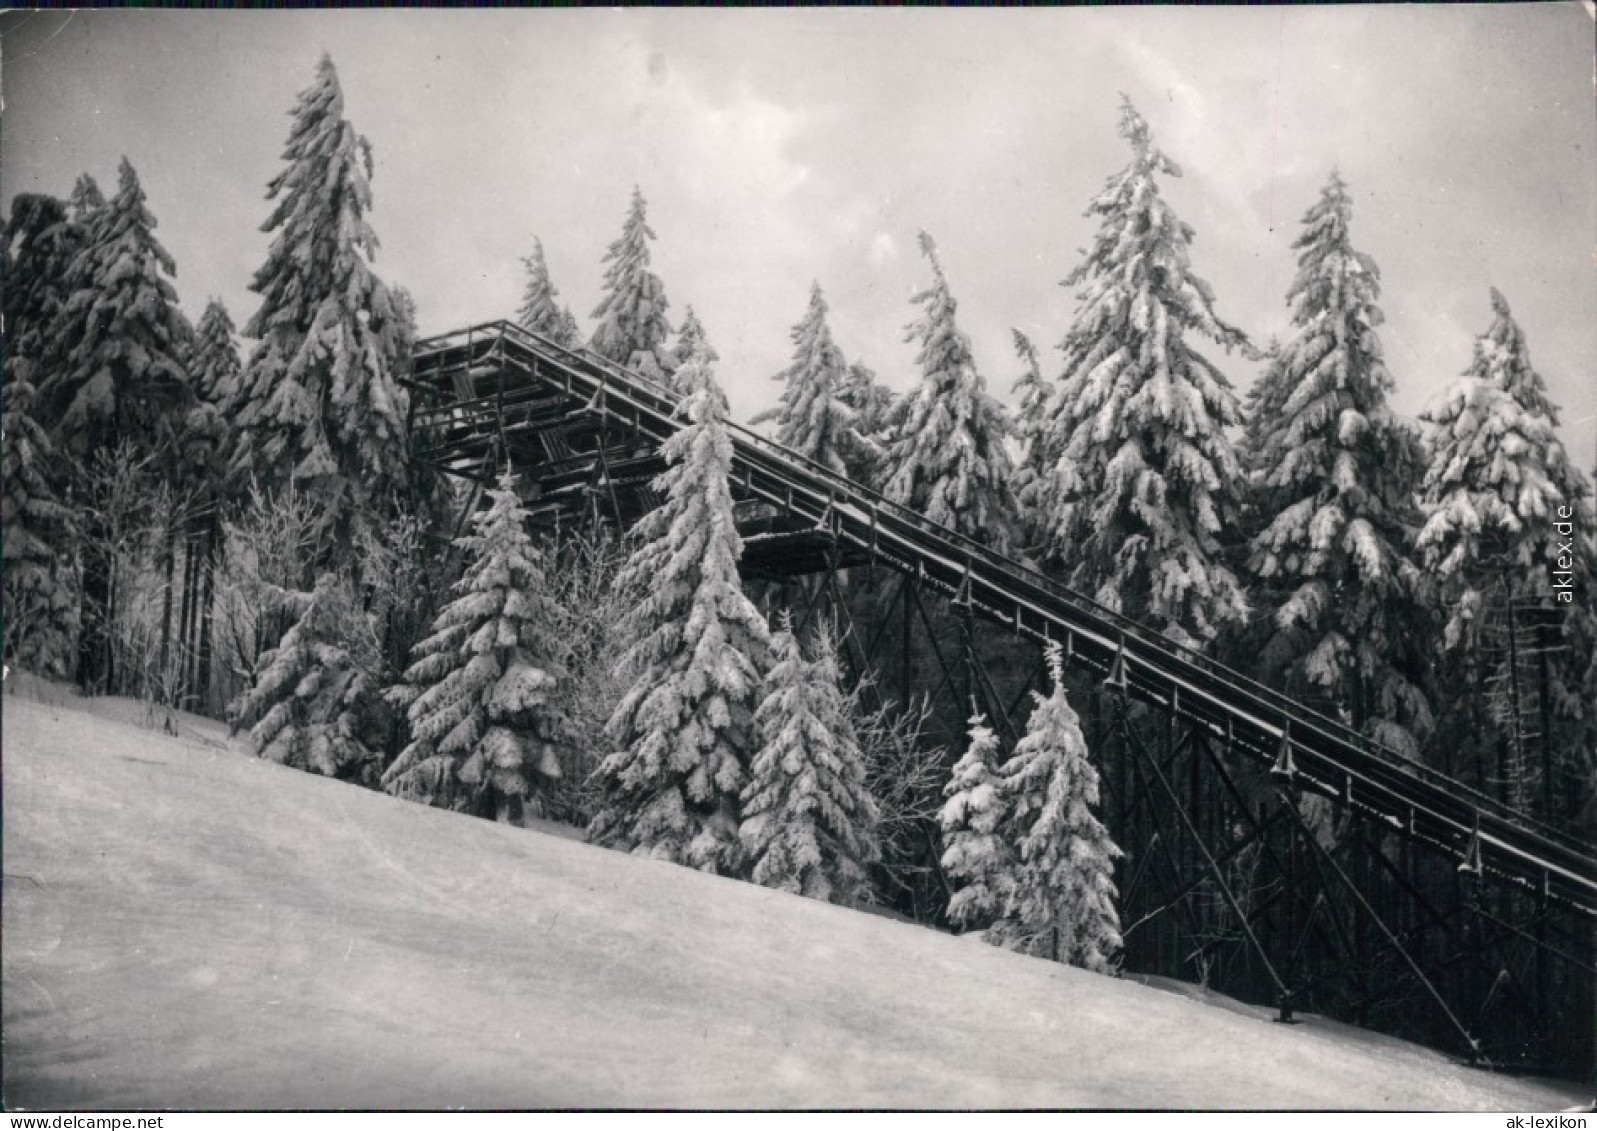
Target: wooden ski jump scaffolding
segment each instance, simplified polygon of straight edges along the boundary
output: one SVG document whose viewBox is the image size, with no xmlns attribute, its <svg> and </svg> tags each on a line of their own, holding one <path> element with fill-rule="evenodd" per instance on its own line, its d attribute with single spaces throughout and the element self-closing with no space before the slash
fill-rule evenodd
<svg viewBox="0 0 1597 1131">
<path fill-rule="evenodd" d="M 1276 1005 L 1280 1019 L 1333 1000 L 1355 1020 L 1418 1036 L 1471 1059 L 1587 1075 L 1597 1063 L 1592 1029 L 1597 1010 L 1597 855 L 1586 845 L 1450 777 L 1384 749 L 1338 721 L 1180 645 L 737 424 L 732 424 L 734 496 L 762 512 L 745 533 L 744 576 L 765 580 L 815 574 L 812 600 L 837 593 L 838 570 L 885 567 L 900 576 L 905 634 L 918 616 L 944 673 L 936 694 L 961 690 L 977 699 L 1012 742 L 1021 695 L 1006 703 L 971 643 L 973 617 L 1007 629 L 1020 648 L 1058 641 L 1070 666 L 1099 680 L 1093 714 L 1122 751 L 1117 773 L 1104 768 L 1110 824 L 1127 855 L 1119 882 L 1129 968 L 1177 974 L 1228 949 L 1238 955 L 1219 988 Z M 505 457 L 518 470 L 535 524 L 594 515 L 628 523 L 659 501 L 648 483 L 663 467 L 657 448 L 679 426 L 670 390 L 583 351 L 572 351 L 506 322 L 491 322 L 420 341 L 410 379 L 412 452 L 449 474 L 488 484 Z M 920 597 L 942 595 L 967 627 L 960 656 L 943 657 Z M 1308 793 L 1328 799 L 1344 828 L 1333 850 L 1308 827 L 1297 799 Z M 847 625 L 850 656 L 868 664 L 872 646 Z M 1236 880 L 1243 860 L 1254 870 L 1247 891 Z M 1396 996 L 1397 1015 L 1382 1016 L 1382 1000 Z M 1200 778 L 1212 801 L 1200 807 Z"/>
</svg>

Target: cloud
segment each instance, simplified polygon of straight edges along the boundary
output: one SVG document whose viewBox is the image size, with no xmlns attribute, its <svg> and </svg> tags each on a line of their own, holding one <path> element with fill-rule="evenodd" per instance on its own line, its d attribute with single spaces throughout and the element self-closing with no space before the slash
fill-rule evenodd
<svg viewBox="0 0 1597 1131">
<path fill-rule="evenodd" d="M 1182 168 L 1183 180 L 1201 193 L 1201 206 L 1227 228 L 1226 236 L 1259 236 L 1277 222 L 1274 187 L 1286 170 L 1297 171 L 1293 152 L 1280 146 L 1279 89 L 1275 84 L 1276 55 L 1255 51 L 1251 59 L 1241 60 L 1226 82 L 1201 84 L 1188 78 L 1180 53 L 1160 48 L 1151 37 L 1124 40 L 1120 48 L 1140 87 L 1152 97 L 1147 101 L 1133 93 L 1133 101 L 1154 128 L 1155 142 Z"/>
<path fill-rule="evenodd" d="M 675 65 L 665 52 L 636 41 L 628 48 L 634 65 L 623 70 L 645 79 L 626 90 L 639 159 L 656 169 L 676 171 L 684 194 L 698 204 L 722 207 L 730 197 L 761 213 L 761 224 L 770 224 L 772 217 L 785 216 L 787 201 L 811 178 L 811 168 L 791 155 L 793 142 L 810 124 L 810 113 L 759 96 L 745 83 L 721 94 L 694 80 L 692 65 Z M 722 217 L 731 223 L 742 219 L 735 214 Z"/>
<path fill-rule="evenodd" d="M 898 246 L 924 226 L 941 242 L 965 329 L 996 388 L 1014 373 L 1008 326 L 1031 326 L 1040 345 L 1058 341 L 1074 305 L 1059 285 L 1097 225 L 1082 209 L 1127 155 L 1114 129 L 1116 92 L 1129 93 L 1185 176 L 1166 185 L 1169 202 L 1195 230 L 1194 268 L 1215 287 L 1220 314 L 1260 338 L 1285 328 L 1298 220 L 1337 163 L 1355 193 L 1356 243 L 1382 265 L 1393 367 L 1406 405 L 1458 373 L 1487 317 L 1488 284 L 1511 296 L 1543 373 L 1572 420 L 1592 413 L 1591 199 L 1590 16 L 1572 4 L 1185 8 L 776 10 L 588 9 L 471 13 L 423 11 L 193 14 L 86 12 L 69 22 L 25 16 L 8 27 L 7 127 L 0 139 L 9 190 L 65 192 L 85 168 L 109 181 L 123 152 L 138 166 L 190 301 L 221 293 L 242 322 L 259 301 L 245 289 L 265 250 L 263 186 L 278 172 L 287 111 L 324 47 L 338 60 L 352 122 L 377 146 L 374 225 L 384 241 L 378 271 L 413 290 L 430 331 L 510 313 L 520 292 L 519 259 L 539 235 L 563 298 L 583 320 L 598 301 L 603 250 L 618 235 L 633 183 L 642 187 L 659 240 L 652 249 L 676 319 L 690 302 L 709 328 L 736 413 L 769 405 L 812 279 L 824 287 L 840 344 L 902 389 L 918 375 L 903 329 L 926 266 Z M 1583 466 L 1592 463 L 1592 429 L 1565 428 Z M 1220 361 L 1243 388 L 1256 370 L 1234 358 Z"/>
</svg>

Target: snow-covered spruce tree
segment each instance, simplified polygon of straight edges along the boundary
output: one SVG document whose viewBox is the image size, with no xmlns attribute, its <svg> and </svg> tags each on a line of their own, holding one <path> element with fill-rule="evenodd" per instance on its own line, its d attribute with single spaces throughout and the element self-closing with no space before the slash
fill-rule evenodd
<svg viewBox="0 0 1597 1131">
<path fill-rule="evenodd" d="M 1556 433 L 1557 411 L 1546 396 L 1545 382 L 1531 365 L 1524 336 L 1502 294 L 1492 290 L 1493 325 L 1475 341 L 1471 366 L 1421 416 L 1432 427 L 1429 466 L 1424 485 L 1426 519 L 1418 540 L 1428 567 L 1461 582 L 1463 598 L 1453 609 L 1448 631 L 1449 644 L 1456 643 L 1479 608 L 1479 586 L 1493 584 L 1492 572 L 1507 567 L 1549 597 L 1557 548 L 1545 535 L 1545 528 L 1558 519 L 1557 508 L 1586 493 L 1571 486 L 1576 474 Z"/>
<path fill-rule="evenodd" d="M 263 300 L 244 332 L 259 341 L 246 366 L 245 392 L 237 421 L 241 434 L 234 465 L 243 475 L 255 474 L 270 491 L 291 483 L 321 491 L 334 502 L 334 522 L 364 524 L 386 509 L 403 485 L 407 464 L 404 393 L 393 377 L 403 346 L 403 327 L 388 288 L 370 268 L 377 241 L 364 216 L 371 205 L 372 148 L 344 118 L 344 100 L 332 60 L 323 54 L 313 84 L 299 96 L 283 158 L 287 166 L 268 184 L 267 199 L 277 203 L 261 230 L 277 233 L 250 286 Z"/>
<path fill-rule="evenodd" d="M 607 730 L 616 748 L 596 770 L 602 801 L 587 833 L 594 842 L 724 875 L 739 872 L 740 800 L 757 739 L 753 716 L 771 644 L 765 619 L 742 592 L 737 565 L 743 547 L 735 526 L 729 482 L 731 443 L 724 421 L 728 405 L 702 352 L 689 361 L 684 379 L 683 427 L 662 446 L 668 468 L 654 483 L 667 499 L 637 525 L 638 543 L 618 582 L 643 594 L 623 620 L 619 632 L 630 642 L 620 667 L 633 681 L 612 715 Z"/>
<path fill-rule="evenodd" d="M 34 415 L 37 395 L 34 381 L 44 370 L 49 354 L 49 329 L 64 300 L 66 272 L 73 243 L 62 202 L 45 195 L 19 194 L 14 200 L 12 215 L 3 227 L 4 321 L 6 332 L 3 393 L 0 397 L 0 581 L 3 585 L 3 655 L 6 663 L 45 674 L 68 675 L 77 628 L 77 586 L 71 559 L 74 528 L 71 511 L 62 504 L 62 484 L 51 439 Z"/>
<path fill-rule="evenodd" d="M 243 369 L 235 339 L 235 327 L 222 302 L 213 298 L 207 305 L 195 333 L 187 363 L 196 404 L 190 412 L 184 428 L 182 462 L 185 469 L 200 480 L 197 487 L 233 495 L 240 487 L 230 474 L 234 436 L 233 421 L 242 396 Z"/>
<path fill-rule="evenodd" d="M 3 356 L 6 395 L 26 386 L 24 415 L 47 428 L 54 423 L 36 403 L 40 385 L 59 364 L 65 343 L 52 334 L 70 294 L 69 271 L 81 244 L 81 229 L 70 220 L 62 201 L 44 194 L 17 194 L 12 203 L 12 214 L 3 227 L 4 287 L 2 292 L 5 336 Z"/>
<path fill-rule="evenodd" d="M 96 181 L 91 175 L 84 173 L 77 178 L 70 198 L 72 218 L 75 223 L 84 223 L 106 205 L 106 201 Z"/>
<path fill-rule="evenodd" d="M 1047 480 L 1047 469 L 1044 462 L 1041 432 L 1047 409 L 1049 387 L 1042 375 L 1038 352 L 1029 337 L 1017 328 L 1012 328 L 1013 345 L 1023 370 L 1012 388 L 1016 399 L 1014 432 L 1020 451 L 1013 480 L 1020 544 L 1028 548 L 1036 545 L 1040 538 L 1036 516 L 1041 506 L 1041 493 Z"/>
<path fill-rule="evenodd" d="M 561 324 L 562 344 L 568 348 L 574 350 L 583 348 L 585 337 L 575 317 L 568 306 L 561 309 Z"/>
<path fill-rule="evenodd" d="M 997 769 L 998 739 L 981 714 L 970 718 L 970 744 L 955 766 L 945 790 L 946 801 L 940 815 L 944 846 L 941 864 L 952 891 L 948 909 L 948 919 L 966 929 L 986 929 L 1004 912 L 1014 880 L 1015 852 L 1003 837 L 1012 803 L 1007 784 Z"/>
<path fill-rule="evenodd" d="M 842 353 L 834 343 L 826 318 L 828 308 L 818 283 L 814 283 L 806 313 L 789 334 L 794 344 L 792 363 L 774 379 L 785 383 L 778 405 L 755 418 L 755 422 L 774 420 L 777 424 L 776 440 L 807 458 L 846 477 L 852 470 L 872 466 L 881 455 L 875 444 L 858 431 L 855 412 L 842 400 L 848 374 Z"/>
<path fill-rule="evenodd" d="M 1412 502 L 1424 469 L 1416 434 L 1387 405 L 1393 383 L 1382 358 L 1378 267 L 1350 241 L 1351 201 L 1341 177 L 1333 172 L 1318 201 L 1303 217 L 1304 230 L 1295 241 L 1299 270 L 1288 294 L 1295 332 L 1274 354 L 1253 401 L 1260 417 L 1251 423 L 1254 504 L 1262 530 L 1251 541 L 1248 564 L 1276 634 L 1264 653 L 1296 689 L 1315 688 L 1348 714 L 1354 726 L 1407 757 L 1416 757 L 1432 711 L 1420 684 L 1422 624 L 1414 622 L 1421 582 L 1411 561 L 1410 542 L 1418 517 Z"/>
<path fill-rule="evenodd" d="M 77 585 L 69 551 L 76 537 L 72 511 L 63 505 L 52 465 L 56 459 L 49 436 L 31 414 L 36 392 L 25 376 L 14 374 L 8 358 L 4 395 L 0 402 L 0 507 L 0 581 L 3 585 L 4 662 L 31 671 L 63 677 L 69 675 L 77 631 Z"/>
<path fill-rule="evenodd" d="M 40 419 L 49 429 L 58 449 L 73 459 L 83 479 L 73 501 L 81 516 L 82 607 L 76 679 L 85 690 L 106 690 L 114 684 L 117 667 L 108 633 L 117 616 L 109 501 L 95 496 L 91 466 L 96 456 L 126 448 L 134 462 L 148 462 L 158 474 L 157 487 L 172 487 L 184 476 L 184 431 L 193 399 L 186 368 L 193 331 L 179 307 L 171 280 L 175 262 L 154 236 L 155 221 L 132 165 L 124 158 L 119 169 L 119 189 L 113 201 L 89 212 L 80 226 L 82 243 L 67 274 L 67 295 L 49 331 L 55 343 L 48 370 L 38 384 Z"/>
<path fill-rule="evenodd" d="M 662 382 L 669 380 L 675 364 L 664 343 L 672 331 L 665 314 L 669 306 L 660 278 L 651 271 L 648 241 L 656 237 L 646 221 L 646 202 L 636 186 L 621 237 L 611 244 L 605 256 L 604 296 L 592 316 L 598 323 L 589 344 L 591 349 L 604 358 Z"/>
<path fill-rule="evenodd" d="M 1250 615 L 1245 621 L 1231 624 L 1213 643 L 1217 655 L 1232 666 L 1269 682 L 1280 683 L 1293 661 L 1291 638 L 1277 630 L 1272 614 L 1283 595 L 1270 592 L 1245 570 L 1250 543 L 1273 519 L 1259 486 L 1271 468 L 1261 465 L 1264 435 L 1277 425 L 1282 405 L 1292 390 L 1279 382 L 1279 362 L 1283 348 L 1279 337 L 1272 334 L 1258 354 L 1259 374 L 1250 384 L 1244 399 L 1244 423 L 1235 448 L 1245 481 L 1245 491 L 1238 523 L 1221 536 L 1230 560 L 1237 562 L 1244 582 L 1249 584 Z"/>
<path fill-rule="evenodd" d="M 1012 345 L 1022 365 L 1021 376 L 1014 382 L 1013 391 L 1016 401 L 1017 422 L 1014 434 L 1028 454 L 1035 445 L 1035 434 L 1048 400 L 1047 391 L 1048 387 L 1042 376 L 1037 349 L 1029 337 L 1017 328 L 1012 328 Z"/>
<path fill-rule="evenodd" d="M 1064 282 L 1078 289 L 1074 319 L 1061 345 L 1065 363 L 1040 440 L 1048 475 L 1037 516 L 1043 536 L 1039 551 L 1075 588 L 1184 642 L 1205 642 L 1247 613 L 1243 588 L 1221 560 L 1219 534 L 1236 520 L 1242 493 L 1242 471 L 1226 429 L 1241 420 L 1227 377 L 1195 349 L 1190 338 L 1203 337 L 1227 349 L 1249 349 L 1243 333 L 1215 316 L 1211 288 L 1189 269 L 1192 230 L 1164 203 L 1156 177 L 1180 172 L 1153 144 L 1147 124 L 1126 99 L 1122 101 L 1120 132 L 1132 147 L 1132 160 L 1088 206 L 1101 224 L 1085 257 Z"/>
<path fill-rule="evenodd" d="M 568 340 L 569 328 L 566 322 L 570 312 L 555 304 L 555 298 L 559 293 L 550 278 L 541 240 L 535 239 L 532 254 L 523 259 L 527 277 L 521 306 L 517 314 L 517 322 L 524 329 L 551 339 L 563 345 L 574 345 Z"/>
<path fill-rule="evenodd" d="M 175 273 L 175 262 L 153 234 L 156 223 L 132 165 L 124 158 L 119 169 L 119 192 L 110 203 L 88 214 L 82 244 L 67 273 L 67 295 L 50 332 L 61 345 L 61 359 L 38 384 L 42 413 L 63 449 L 80 457 L 131 439 L 147 452 L 173 443 L 192 399 L 185 365 L 192 335 L 170 279 Z"/>
<path fill-rule="evenodd" d="M 868 446 L 848 467 L 848 475 L 858 483 L 879 490 L 886 470 L 887 448 L 892 436 L 897 399 L 890 388 L 880 382 L 872 369 L 860 362 L 849 363 L 837 393 L 838 399 L 854 413 L 854 430 L 867 441 Z"/>
<path fill-rule="evenodd" d="M 922 231 L 919 243 L 933 270 L 933 283 L 913 299 L 924 306 L 923 315 L 908 327 L 907 341 L 919 343 L 918 362 L 923 372 L 887 453 L 888 474 L 883 491 L 888 497 L 961 534 L 1005 552 L 1011 544 L 1014 507 L 1010 481 L 1012 470 L 1003 442 L 1009 426 L 1002 408 L 987 392 L 985 382 L 976 370 L 969 341 L 955 322 L 956 309 L 935 244 L 928 234 Z"/>
<path fill-rule="evenodd" d="M 242 371 L 232 320 L 220 300 L 209 300 L 191 343 L 187 366 L 196 400 L 184 423 L 176 466 L 178 482 L 188 505 L 167 516 L 162 564 L 166 574 L 165 591 L 172 595 L 180 544 L 184 568 L 175 580 L 183 593 L 177 611 L 177 638 L 182 674 L 170 678 L 176 693 L 203 697 L 209 685 L 215 570 L 223 543 L 221 513 L 242 497 L 246 487 L 230 474 L 235 436 L 232 424 L 241 393 Z M 163 617 L 162 672 L 169 671 L 165 659 L 173 612 L 169 595 Z"/>
<path fill-rule="evenodd" d="M 765 681 L 765 693 L 755 717 L 762 744 L 753 761 L 750 780 L 744 790 L 740 838 L 753 883 L 847 906 L 868 902 L 866 869 L 879 855 L 875 834 L 878 810 L 865 785 L 864 757 L 841 691 L 835 651 L 825 632 L 816 639 L 816 659 L 806 661 L 786 612 L 772 642 L 776 661 Z"/>
<path fill-rule="evenodd" d="M 856 426 L 860 434 L 879 442 L 887 435 L 896 398 L 892 390 L 879 381 L 874 371 L 861 362 L 849 363 L 838 397 L 856 414 Z"/>
<path fill-rule="evenodd" d="M 1495 686 L 1500 700 L 1515 680 L 1528 698 L 1540 692 L 1529 684 L 1546 677 L 1556 718 L 1557 748 L 1590 751 L 1597 741 L 1597 527 L 1590 482 L 1569 459 L 1556 431 L 1558 411 L 1547 397 L 1545 384 L 1531 363 L 1524 336 L 1503 296 L 1492 290 L 1492 326 L 1476 340 L 1471 365 L 1421 416 L 1430 424 L 1429 466 L 1424 485 L 1425 522 L 1416 541 L 1426 567 L 1438 580 L 1442 605 L 1452 611 L 1445 629 L 1445 649 L 1473 660 L 1478 678 Z M 1545 673 L 1514 672 L 1502 640 L 1486 640 L 1488 624 L 1503 635 L 1510 608 L 1522 617 L 1535 604 L 1558 611 L 1556 640 L 1537 640 L 1536 648 L 1548 647 Z M 1478 720 L 1480 688 L 1464 681 L 1454 688 L 1455 695 L 1471 700 L 1458 711 Z M 1498 702 L 1495 723 L 1503 742 L 1514 745 L 1513 719 L 1501 717 L 1512 704 Z M 1579 778 L 1590 774 L 1590 766 L 1564 766 L 1564 773 Z M 1523 767 L 1515 768 L 1515 786 L 1525 785 Z M 1522 764 L 1527 750 L 1508 750 Z"/>
<path fill-rule="evenodd" d="M 81 245 L 79 228 L 70 220 L 62 201 L 44 194 L 19 194 L 13 199 L 11 216 L 3 225 L 4 260 L 5 372 L 8 385 L 13 380 L 24 381 L 36 388 L 53 359 L 51 330 L 69 295 L 68 271 Z"/>
<path fill-rule="evenodd" d="M 1238 455 L 1251 486 L 1261 478 L 1261 461 L 1265 435 L 1277 426 L 1283 405 L 1293 390 L 1282 379 L 1280 364 L 1283 346 L 1278 337 L 1272 334 L 1259 353 L 1262 374 L 1249 388 L 1244 400 L 1244 426 L 1238 449 Z M 1247 509 L 1251 536 L 1260 522 L 1251 492 Z M 1269 515 L 1262 520 L 1267 524 Z"/>
<path fill-rule="evenodd" d="M 369 783 L 379 771 L 377 749 L 382 707 L 374 674 L 379 663 L 377 635 L 359 606 L 347 577 L 323 572 L 310 593 L 285 591 L 279 595 L 295 618 L 277 646 L 262 656 L 256 683 L 233 707 L 235 724 L 256 720 L 249 733 L 257 754 L 272 761 L 332 777 Z"/>
<path fill-rule="evenodd" d="M 684 317 L 678 332 L 677 340 L 671 351 L 672 363 L 679 369 L 691 358 L 696 351 L 702 348 L 709 362 L 713 364 L 719 360 L 719 355 L 709 341 L 705 330 L 691 305 L 687 305 L 684 310 Z"/>
<path fill-rule="evenodd" d="M 563 676 L 558 647 L 550 638 L 551 622 L 541 555 L 526 530 L 526 515 L 508 468 L 489 493 L 490 507 L 473 517 L 473 531 L 455 540 L 467 564 L 454 588 L 458 595 L 434 618 L 431 635 L 415 647 L 416 660 L 388 696 L 391 703 L 408 708 L 411 741 L 383 775 L 383 785 L 391 794 L 517 824 L 526 806 L 541 814 L 540 794 L 560 776 L 559 748 L 569 736 L 557 690 Z"/>
<path fill-rule="evenodd" d="M 397 347 L 396 374 L 401 377 L 408 377 L 412 369 L 414 348 L 419 336 L 417 307 L 413 296 L 405 286 L 396 285 L 389 289 L 391 306 L 395 323 L 395 340 Z"/>
<path fill-rule="evenodd" d="M 234 324 L 222 301 L 213 298 L 208 303 L 197 327 L 190 357 L 190 374 L 195 395 L 201 402 L 215 406 L 224 416 L 229 416 L 236 408 L 241 394 L 243 369 L 236 341 Z"/>
<path fill-rule="evenodd" d="M 1018 858 L 1001 915 L 986 934 L 989 941 L 1035 956 L 1048 957 L 1100 973 L 1112 972 L 1121 941 L 1119 918 L 1115 907 L 1114 860 L 1122 854 L 1095 813 L 1100 797 L 1099 774 L 1090 760 L 1078 717 L 1067 701 L 1059 645 L 1051 643 L 1046 656 L 1054 687 L 1047 697 L 1034 694 L 1035 704 L 1026 733 L 1000 771 L 1012 806 L 1002 834 Z"/>
</svg>

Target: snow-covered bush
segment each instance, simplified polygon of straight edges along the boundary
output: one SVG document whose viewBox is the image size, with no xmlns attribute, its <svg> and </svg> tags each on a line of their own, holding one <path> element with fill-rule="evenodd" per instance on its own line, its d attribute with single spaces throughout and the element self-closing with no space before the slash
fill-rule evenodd
<svg viewBox="0 0 1597 1131">
<path fill-rule="evenodd" d="M 601 790 L 593 774 L 609 749 L 606 730 L 609 717 L 632 683 L 618 667 L 626 647 L 618 628 L 627 612 L 641 600 L 640 577 L 622 574 L 634 541 L 605 526 L 562 527 L 548 543 L 545 551 L 547 610 L 550 617 L 549 637 L 562 643 L 566 675 L 558 691 L 572 739 L 561 752 L 562 777 L 548 788 L 548 812 L 552 818 L 580 827 L 586 825 L 600 806 Z"/>
<path fill-rule="evenodd" d="M 942 881 L 939 863 L 942 852 L 940 817 L 947 775 L 945 748 L 929 743 L 924 737 L 933 709 L 928 697 L 920 696 L 905 705 L 885 699 L 868 708 L 866 702 L 874 677 L 861 677 L 849 692 L 847 706 L 864 758 L 866 788 L 878 807 L 877 838 L 881 856 L 872 871 L 880 903 L 906 907 L 917 921 L 934 922 L 943 912 Z"/>
<path fill-rule="evenodd" d="M 256 684 L 262 658 L 293 622 L 290 612 L 277 597 L 283 592 L 299 590 L 312 582 L 315 563 L 330 553 L 331 533 L 325 501 L 289 486 L 272 495 L 252 480 L 238 509 L 223 525 L 221 559 L 217 573 L 213 631 L 220 698 L 229 704 Z"/>
</svg>

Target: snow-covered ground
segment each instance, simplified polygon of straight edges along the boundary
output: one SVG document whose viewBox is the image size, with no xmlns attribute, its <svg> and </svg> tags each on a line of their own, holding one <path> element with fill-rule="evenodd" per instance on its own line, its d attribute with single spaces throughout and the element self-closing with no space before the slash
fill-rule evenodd
<svg viewBox="0 0 1597 1131">
<path fill-rule="evenodd" d="M 554 1107 L 597 1106 L 1558 1109 L 1589 1099 L 1576 1089 L 1473 1072 L 1421 1048 L 1322 1021 L 1278 1026 L 1264 1012 L 1021 957 L 976 942 L 591 847 L 575 840 L 442 813 L 262 762 L 229 743 L 218 724 L 183 716 L 176 738 L 153 729 L 142 706 L 118 700 L 81 702 L 58 688 L 37 688 L 4 696 L 3 1071 L 8 1108 Z"/>
</svg>

